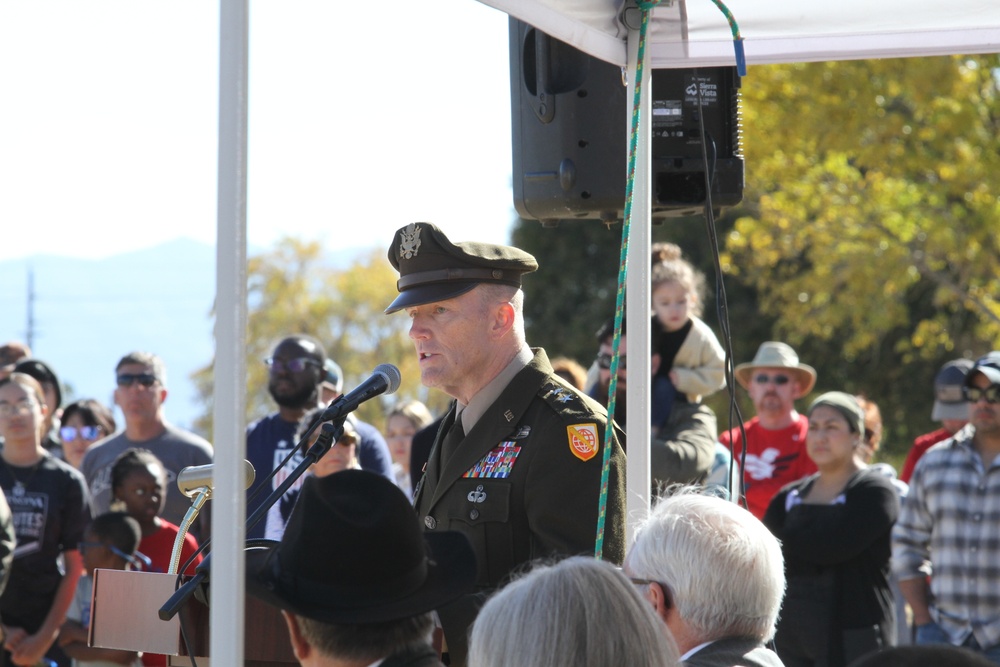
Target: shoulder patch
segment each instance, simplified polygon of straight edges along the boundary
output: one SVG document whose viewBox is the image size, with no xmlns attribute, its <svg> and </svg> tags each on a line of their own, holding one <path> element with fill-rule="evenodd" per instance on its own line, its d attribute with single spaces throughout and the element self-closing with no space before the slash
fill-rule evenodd
<svg viewBox="0 0 1000 667">
<path fill-rule="evenodd" d="M 600 445 L 598 437 L 598 431 L 596 423 L 567 425 L 568 444 L 572 454 L 584 462 L 594 458 L 600 449 Z"/>
</svg>

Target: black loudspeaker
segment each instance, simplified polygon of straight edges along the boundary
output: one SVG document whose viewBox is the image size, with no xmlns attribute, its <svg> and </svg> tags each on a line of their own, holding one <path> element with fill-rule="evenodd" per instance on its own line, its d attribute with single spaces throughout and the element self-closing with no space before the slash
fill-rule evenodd
<svg viewBox="0 0 1000 667">
<path fill-rule="evenodd" d="M 592 57 L 518 20 L 510 18 L 510 42 L 513 178 L 513 194 L 515 209 L 522 218 L 550 221 L 578 218 L 599 218 L 612 221 L 622 218 L 626 176 L 627 98 L 621 68 Z"/>
<path fill-rule="evenodd" d="M 697 215 L 703 213 L 706 200 L 705 165 L 703 153 L 707 151 L 712 191 L 712 208 L 715 213 L 741 202 L 744 188 L 744 161 L 742 156 L 739 96 L 739 78 L 734 67 L 708 67 L 695 69 L 656 69 L 652 71 L 651 172 L 651 194 L 653 217 Z M 700 128 L 703 123 L 705 133 L 705 151 L 703 151 Z M 699 102 L 702 118 L 699 123 Z"/>
<path fill-rule="evenodd" d="M 599 219 L 609 222 L 624 218 L 628 127 L 626 116 L 628 88 L 623 84 L 623 69 L 587 55 L 512 17 L 509 24 L 512 122 L 513 196 L 516 211 L 522 218 L 537 219 L 548 225 L 566 219 Z M 652 77 L 652 143 L 651 147 L 652 219 L 702 213 L 705 201 L 704 170 L 698 120 L 699 98 L 704 119 L 712 181 L 713 210 L 733 205 L 742 200 L 743 164 L 740 148 L 738 81 L 734 68 L 701 68 L 697 70 L 654 70 Z"/>
</svg>

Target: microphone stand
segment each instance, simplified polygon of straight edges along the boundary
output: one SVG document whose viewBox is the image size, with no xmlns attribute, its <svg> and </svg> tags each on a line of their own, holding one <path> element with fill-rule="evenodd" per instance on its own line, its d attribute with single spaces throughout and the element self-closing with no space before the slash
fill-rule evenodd
<svg viewBox="0 0 1000 667">
<path fill-rule="evenodd" d="M 174 542 L 168 573 L 173 575 L 177 574 L 180 563 L 185 538 L 190 528 L 203 506 L 211 496 L 212 492 L 211 486 L 200 487 L 191 505 L 187 511 L 183 519 Z"/>
<path fill-rule="evenodd" d="M 307 451 L 303 459 L 287 478 L 272 492 L 247 520 L 246 525 L 247 530 L 255 526 L 281 497 L 306 471 L 311 465 L 319 460 L 343 434 L 346 415 L 338 418 L 334 423 L 323 422 L 320 435 L 317 440 Z M 184 603 L 195 591 L 209 573 L 207 565 L 209 558 L 207 558 L 196 568 L 195 575 L 177 590 L 158 611 L 159 619 L 166 621 L 174 617 Z M 310 434 L 306 434 L 303 439 L 307 439 Z"/>
</svg>

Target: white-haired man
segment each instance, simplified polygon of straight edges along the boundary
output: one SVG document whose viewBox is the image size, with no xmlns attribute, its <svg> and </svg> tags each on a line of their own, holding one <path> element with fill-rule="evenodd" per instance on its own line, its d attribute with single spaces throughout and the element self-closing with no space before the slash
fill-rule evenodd
<svg viewBox="0 0 1000 667">
<path fill-rule="evenodd" d="M 640 528 L 625 560 L 624 571 L 643 591 L 678 646 L 683 664 L 689 667 L 783 667 L 778 656 L 763 645 L 772 638 L 785 587 L 783 559 L 779 543 L 763 524 L 745 509 L 721 498 L 690 492 L 679 492 L 660 501 Z"/>
</svg>

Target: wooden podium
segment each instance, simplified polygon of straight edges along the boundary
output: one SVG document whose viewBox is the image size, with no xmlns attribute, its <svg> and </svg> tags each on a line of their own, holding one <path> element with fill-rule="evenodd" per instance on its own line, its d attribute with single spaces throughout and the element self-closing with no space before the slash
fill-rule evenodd
<svg viewBox="0 0 1000 667">
<path fill-rule="evenodd" d="M 198 667 L 209 667 L 211 659 L 209 652 L 209 608 L 193 596 L 187 600 L 177 616 L 169 621 L 162 621 L 158 615 L 159 608 L 175 593 L 176 576 L 168 574 L 97 569 L 95 573 L 89 642 L 91 646 L 166 654 L 170 665 L 191 665 L 190 655 L 180 632 L 182 618 Z M 244 664 L 250 667 L 278 667 L 298 664 L 292 652 L 285 623 L 278 609 L 247 594 L 244 611 L 245 623 Z M 227 604 L 220 600 L 213 600 L 213 604 Z"/>
</svg>

